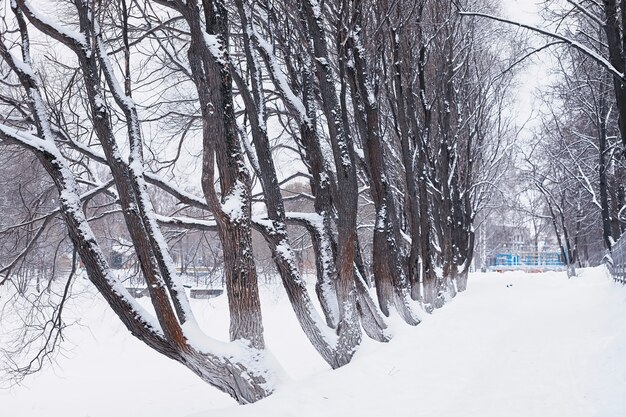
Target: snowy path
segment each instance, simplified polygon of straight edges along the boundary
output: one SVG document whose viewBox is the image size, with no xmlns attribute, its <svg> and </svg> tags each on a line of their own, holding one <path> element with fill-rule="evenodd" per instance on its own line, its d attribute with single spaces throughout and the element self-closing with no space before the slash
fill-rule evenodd
<svg viewBox="0 0 626 417">
<path fill-rule="evenodd" d="M 420 325 L 419 331 L 410 332 L 403 331 L 390 346 L 365 355 L 355 364 L 330 374 L 325 373 L 262 403 L 206 416 L 357 416 L 388 416 L 488 417 L 550 417 L 621 417 L 626 416 L 626 288 L 616 286 L 597 273 L 569 281 L 560 274 L 531 275 L 510 273 L 503 275 L 475 275 L 470 290 Z"/>
<path fill-rule="evenodd" d="M 320 361 L 296 328 L 282 296 L 266 295 L 273 298 L 266 306 L 268 342 L 287 370 L 297 380 L 284 386 L 270 399 L 245 407 L 233 406 L 231 400 L 204 385 L 179 366 L 156 355 L 126 335 L 114 318 L 94 307 L 88 319 L 100 326 L 76 334 L 78 346 L 71 352 L 72 359 L 61 359 L 56 372 L 49 370 L 29 381 L 26 386 L 0 392 L 0 417 L 80 416 L 125 417 L 186 417 L 266 416 L 329 417 L 338 416 L 539 417 L 626 417 L 626 288 L 612 283 L 600 270 L 588 270 L 580 277 L 568 281 L 562 274 L 525 275 L 520 273 L 473 275 L 469 290 L 414 329 L 395 322 L 396 336 L 389 345 L 366 342 L 352 364 L 331 373 Z M 207 320 L 214 324 L 213 331 L 224 332 L 227 323 L 216 323 L 215 318 L 226 303 L 216 300 L 205 312 Z"/>
</svg>

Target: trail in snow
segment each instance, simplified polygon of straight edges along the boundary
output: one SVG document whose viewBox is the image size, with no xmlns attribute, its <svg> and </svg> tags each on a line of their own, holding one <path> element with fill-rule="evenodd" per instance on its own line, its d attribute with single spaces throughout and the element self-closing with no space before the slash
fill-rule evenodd
<svg viewBox="0 0 626 417">
<path fill-rule="evenodd" d="M 161 357 L 130 337 L 99 301 L 80 303 L 86 313 L 84 321 L 92 329 L 76 328 L 71 332 L 77 346 L 56 367 L 28 380 L 26 386 L 0 392 L 0 417 L 81 416 L 152 417 L 289 416 L 350 416 L 525 417 L 626 417 L 626 287 L 611 282 L 601 269 L 591 269 L 570 280 L 560 273 L 535 274 L 513 273 L 471 275 L 468 290 L 414 329 L 392 320 L 396 335 L 392 342 L 384 345 L 366 340 L 352 364 L 331 372 L 307 343 L 289 309 L 286 299 L 279 290 L 263 291 L 263 302 L 268 344 L 294 380 L 284 386 L 272 397 L 250 406 L 235 406 L 229 398 L 208 387 L 179 365 Z M 209 301 L 198 301 L 200 319 L 213 334 L 227 336 L 227 323 L 221 318 L 227 302 L 222 297 Z"/>
</svg>

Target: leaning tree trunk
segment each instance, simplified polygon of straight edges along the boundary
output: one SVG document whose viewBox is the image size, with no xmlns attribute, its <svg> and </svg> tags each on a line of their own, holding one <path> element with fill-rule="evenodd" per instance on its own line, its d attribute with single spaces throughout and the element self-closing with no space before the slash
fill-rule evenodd
<svg viewBox="0 0 626 417">
<path fill-rule="evenodd" d="M 204 194 L 214 214 L 218 227 L 218 233 L 222 244 L 225 269 L 225 279 L 231 316 L 230 335 L 232 340 L 245 339 L 257 346 L 263 346 L 263 331 L 255 265 L 252 253 L 250 180 L 238 139 L 232 97 L 231 77 L 228 62 L 227 16 L 222 2 L 209 2 L 205 3 L 206 31 L 203 26 L 198 5 L 195 1 L 189 1 L 178 10 L 189 24 L 191 39 L 188 54 L 191 71 L 198 95 L 203 120 L 203 169 L 201 182 Z M 221 198 L 217 195 L 214 184 L 215 179 L 214 166 L 218 167 L 221 192 Z M 211 51 L 206 43 L 209 37 L 220 46 L 217 51 Z"/>
<path fill-rule="evenodd" d="M 126 98 L 123 90 L 112 80 L 110 67 L 102 44 L 101 33 L 94 31 L 98 26 L 88 5 L 84 4 L 78 5 L 76 10 L 80 24 L 80 32 L 84 38 L 74 38 L 59 30 L 58 26 L 51 25 L 25 2 L 18 2 L 20 9 L 24 11 L 32 24 L 43 32 L 62 43 L 75 53 L 83 76 L 87 99 L 90 107 L 94 132 L 102 147 L 117 188 L 124 219 L 136 252 L 142 272 L 146 281 L 157 312 L 161 310 L 166 317 L 171 294 L 178 318 L 183 324 L 191 313 L 184 293 L 176 282 L 176 277 L 165 245 L 160 244 L 159 231 L 153 220 L 153 210 L 146 196 L 142 175 L 141 156 L 138 147 L 141 140 L 133 102 L 129 100 L 122 108 L 126 117 L 126 122 L 133 153 L 130 160 L 137 162 L 131 165 L 122 161 L 110 120 L 110 110 L 101 87 L 101 74 L 114 91 L 116 100 L 120 101 Z"/>
<path fill-rule="evenodd" d="M 303 11 L 306 18 L 308 36 L 312 40 L 314 57 L 323 111 L 326 116 L 335 165 L 339 191 L 335 204 L 337 212 L 338 250 L 337 263 L 338 275 L 336 287 L 339 301 L 341 318 L 338 328 L 340 340 L 349 350 L 360 344 L 361 334 L 356 306 L 357 302 L 355 290 L 354 270 L 356 243 L 356 219 L 358 196 L 358 187 L 352 138 L 347 131 L 343 120 L 345 107 L 339 104 L 330 62 L 322 13 L 322 5 L 316 0 L 304 0 Z"/>
<path fill-rule="evenodd" d="M 325 326 L 319 318 L 306 289 L 306 284 L 295 263 L 295 256 L 288 239 L 284 206 L 278 183 L 265 124 L 265 116 L 266 112 L 264 94 L 261 88 L 262 74 L 255 50 L 252 46 L 252 35 L 255 31 L 251 6 L 242 0 L 237 0 L 236 4 L 243 27 L 243 40 L 252 90 L 250 95 L 244 82 L 240 82 L 239 86 L 244 98 L 251 126 L 252 137 L 257 157 L 255 163 L 265 198 L 269 222 L 264 222 L 260 229 L 272 252 L 275 263 L 293 308 L 303 330 L 316 349 L 333 368 L 345 365 L 346 356 L 344 352 L 331 344 L 324 334 L 326 330 L 321 326 Z M 325 304 L 324 309 L 329 312 L 332 322 L 338 322 L 338 306 Z M 325 302 L 332 297 L 321 297 Z M 317 288 L 321 291 L 334 289 L 323 289 Z"/>
<path fill-rule="evenodd" d="M 409 222 L 411 242 L 408 263 L 408 276 L 412 287 L 411 294 L 414 299 L 419 298 L 420 288 L 420 275 L 419 271 L 420 251 L 420 243 L 422 239 L 420 227 L 420 212 L 418 196 L 417 176 L 415 171 L 413 158 L 414 150 L 410 138 L 409 119 L 406 101 L 402 66 L 400 38 L 402 34 L 400 29 L 390 29 L 391 43 L 393 50 L 393 58 L 392 75 L 395 97 L 397 123 L 399 127 L 402 159 L 404 167 L 406 190 L 406 197 L 408 210 L 407 217 Z"/>
<path fill-rule="evenodd" d="M 302 148 L 303 157 L 311 175 L 311 188 L 314 198 L 314 207 L 319 219 L 315 220 L 315 232 L 305 224 L 312 237 L 316 259 L 317 275 L 316 292 L 325 315 L 328 327 L 337 328 L 339 317 L 336 288 L 337 274 L 337 248 L 333 236 L 332 227 L 335 210 L 334 201 L 338 200 L 337 186 L 332 172 L 327 169 L 316 127 L 314 96 L 314 77 L 312 68 L 313 64 L 309 55 L 313 55 L 312 46 L 308 46 L 297 58 L 302 64 L 302 68 L 295 70 L 291 59 L 286 62 L 292 85 L 302 85 L 302 100 L 298 97 L 286 81 L 279 67 L 272 47 L 254 29 L 252 33 L 253 41 L 263 58 L 273 83 L 291 114 L 298 120 L 300 132 L 299 144 Z M 364 329 L 369 336 L 380 341 L 387 341 L 386 326 L 377 309 L 372 307 L 371 297 L 366 286 L 361 285 L 356 274 L 355 279 L 357 294 L 357 311 Z M 289 213 L 289 219 L 301 223 L 304 213 Z M 306 14 L 301 10 L 301 23 L 303 28 L 307 27 Z"/>
<path fill-rule="evenodd" d="M 354 68 L 347 68 L 348 77 L 351 81 L 353 95 L 352 99 L 360 132 L 364 143 L 364 153 L 368 169 L 372 196 L 376 212 L 376 224 L 374 230 L 372 260 L 379 304 L 384 314 L 388 315 L 390 305 L 394 306 L 396 310 L 407 323 L 414 325 L 420 323 L 417 315 L 412 311 L 410 303 L 410 288 L 399 247 L 400 229 L 394 198 L 389 181 L 384 159 L 384 144 L 380 129 L 379 112 L 372 87 L 368 78 L 366 61 L 358 27 L 362 26 L 361 2 L 356 0 L 353 6 L 352 27 L 349 35 L 345 33 L 346 43 L 352 56 L 345 57 L 354 61 Z M 358 116 L 359 108 L 364 108 L 365 117 Z"/>
<path fill-rule="evenodd" d="M 24 62 L 18 63 L 5 47 L 4 43 L 0 41 L 0 53 L 17 75 L 29 96 L 33 122 L 37 128 L 37 136 L 0 125 L 0 139 L 7 140 L 28 149 L 35 154 L 54 182 L 59 192 L 60 211 L 67 227 L 69 236 L 84 264 L 88 277 L 123 323 L 133 335 L 160 353 L 185 365 L 207 382 L 228 393 L 241 403 L 253 402 L 272 393 L 271 375 L 265 367 L 262 351 L 241 344 L 229 351 L 228 355 L 203 351 L 193 346 L 196 337 L 190 339 L 185 329 L 192 330 L 193 322 L 188 316 L 184 328 L 182 318 L 176 316 L 175 306 L 168 300 L 175 295 L 169 289 L 160 275 L 147 275 L 146 279 L 151 289 L 152 301 L 156 315 L 156 320 L 135 301 L 122 284 L 111 272 L 102 250 L 98 244 L 84 213 L 78 187 L 68 163 L 55 144 L 49 121 L 38 85 L 38 80 L 34 78 L 30 61 L 28 32 L 20 10 L 14 2 L 12 9 L 18 20 L 23 42 L 22 51 Z M 72 46 L 80 46 L 86 53 L 90 52 L 87 44 L 82 44 L 81 39 L 70 37 L 58 31 L 58 26 L 51 26 L 27 5 L 21 4 L 35 26 L 55 38 L 65 40 Z M 133 191 L 123 187 L 121 183 L 117 193 Z M 233 354 L 237 348 L 241 354 Z M 84 18 L 90 15 L 80 14 Z"/>
<path fill-rule="evenodd" d="M 412 135 L 414 139 L 413 151 L 417 157 L 416 165 L 418 170 L 410 176 L 406 175 L 406 182 L 416 182 L 413 186 L 417 191 L 416 208 L 418 215 L 418 231 L 414 232 L 419 236 L 418 246 L 421 265 L 421 283 L 420 300 L 427 311 L 432 311 L 436 297 L 436 272 L 434 266 L 434 251 L 432 247 L 433 234 L 431 228 L 431 215 L 430 208 L 431 204 L 428 190 L 430 179 L 428 160 L 427 156 L 432 126 L 433 111 L 431 105 L 428 101 L 426 73 L 426 61 L 428 48 L 425 42 L 422 25 L 423 19 L 423 4 L 418 9 L 416 22 L 419 41 L 418 48 L 417 80 L 407 80 L 408 85 L 406 99 L 408 107 L 411 111 L 409 119 L 411 123 Z M 419 109 L 423 113 L 422 122 L 419 126 Z M 413 92 L 412 86 L 415 81 L 417 85 L 417 91 Z M 408 149 L 409 145 L 402 145 Z"/>
</svg>

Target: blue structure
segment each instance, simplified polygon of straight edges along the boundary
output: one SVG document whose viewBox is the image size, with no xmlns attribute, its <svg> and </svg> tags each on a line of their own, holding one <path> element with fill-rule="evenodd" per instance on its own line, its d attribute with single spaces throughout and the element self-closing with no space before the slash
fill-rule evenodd
<svg viewBox="0 0 626 417">
<path fill-rule="evenodd" d="M 561 270 L 565 268 L 565 263 L 560 253 L 556 252 L 542 252 L 538 253 L 499 253 L 489 259 L 488 264 L 489 269 L 497 271 L 512 270 L 540 271 L 553 270 Z"/>
</svg>

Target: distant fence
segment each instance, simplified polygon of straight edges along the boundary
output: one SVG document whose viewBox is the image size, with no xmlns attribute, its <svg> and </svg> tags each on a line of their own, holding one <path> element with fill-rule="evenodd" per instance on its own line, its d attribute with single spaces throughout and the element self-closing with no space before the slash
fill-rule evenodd
<svg viewBox="0 0 626 417">
<path fill-rule="evenodd" d="M 500 271 L 521 270 L 529 272 L 557 271 L 564 270 L 566 266 L 560 253 L 556 252 L 518 252 L 514 253 L 500 253 L 496 254 L 488 260 L 488 269 L 494 271 Z"/>
<path fill-rule="evenodd" d="M 609 272 L 615 281 L 626 285 L 626 238 L 623 234 L 617 241 L 612 248 L 611 253 L 607 254 L 604 259 Z"/>
</svg>

